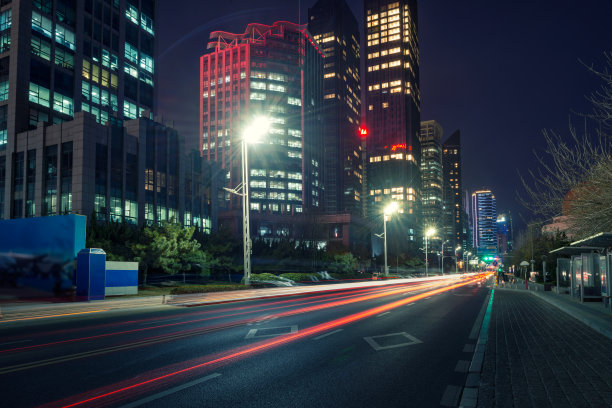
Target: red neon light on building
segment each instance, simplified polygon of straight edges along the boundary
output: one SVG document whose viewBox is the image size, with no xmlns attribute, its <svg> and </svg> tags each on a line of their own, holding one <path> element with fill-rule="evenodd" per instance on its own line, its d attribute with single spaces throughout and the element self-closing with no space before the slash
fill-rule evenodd
<svg viewBox="0 0 612 408">
<path fill-rule="evenodd" d="M 404 144 L 395 144 L 391 146 L 391 151 L 396 151 L 398 149 L 406 149 L 406 143 L 402 143 Z M 410 149 L 411 151 L 411 146 Z"/>
<path fill-rule="evenodd" d="M 359 135 L 362 137 L 366 137 L 368 134 L 369 133 L 367 128 L 364 126 L 360 127 L 359 128 Z"/>
</svg>

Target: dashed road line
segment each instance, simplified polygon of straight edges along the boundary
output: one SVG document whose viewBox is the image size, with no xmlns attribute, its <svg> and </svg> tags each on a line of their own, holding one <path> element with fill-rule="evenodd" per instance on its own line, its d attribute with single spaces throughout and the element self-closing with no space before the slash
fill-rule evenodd
<svg viewBox="0 0 612 408">
<path fill-rule="evenodd" d="M 122 406 L 119 408 L 135 408 L 156 400 L 199 384 L 213 379 L 222 375 L 218 373 L 214 373 L 202 378 L 197 379 L 186 383 L 181 385 L 147 397 Z"/>
<path fill-rule="evenodd" d="M 378 315 L 377 316 L 377 317 L 381 317 L 390 313 L 392 312 L 388 311 L 383 313 L 382 313 Z"/>
<path fill-rule="evenodd" d="M 457 407 L 462 390 L 461 386 L 448 385 L 445 390 L 440 403 L 441 406 L 452 407 Z"/>
<path fill-rule="evenodd" d="M 318 340 L 326 337 L 337 333 L 343 331 L 343 329 L 338 329 L 336 330 L 316 337 L 312 340 Z"/>
</svg>

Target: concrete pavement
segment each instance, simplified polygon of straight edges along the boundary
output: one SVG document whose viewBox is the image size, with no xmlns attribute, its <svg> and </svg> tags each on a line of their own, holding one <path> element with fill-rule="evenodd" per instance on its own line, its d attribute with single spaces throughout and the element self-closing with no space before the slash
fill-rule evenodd
<svg viewBox="0 0 612 408">
<path fill-rule="evenodd" d="M 604 309 L 602 304 L 582 304 L 572 301 L 568 296 L 533 290 L 527 291 L 520 285 L 515 289 L 496 285 L 488 331 L 486 351 L 478 389 L 477 406 L 482 407 L 612 407 L 612 315 Z"/>
</svg>

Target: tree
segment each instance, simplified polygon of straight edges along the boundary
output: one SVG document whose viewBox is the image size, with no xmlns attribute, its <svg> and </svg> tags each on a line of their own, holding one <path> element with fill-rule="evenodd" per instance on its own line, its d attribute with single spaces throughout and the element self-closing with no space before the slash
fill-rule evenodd
<svg viewBox="0 0 612 408">
<path fill-rule="evenodd" d="M 597 70 L 591 66 L 586 68 L 602 80 L 602 88 L 586 98 L 593 104 L 593 113 L 584 115 L 585 125 L 584 131 L 581 135 L 571 123 L 569 127 L 569 139 L 551 131 L 543 131 L 546 147 L 544 156 L 536 155 L 540 168 L 536 171 L 530 171 L 528 179 L 521 177 L 525 193 L 521 199 L 522 203 L 536 215 L 548 219 L 562 215 L 567 216 L 568 231 L 578 239 L 599 232 L 612 230 L 612 162 L 612 72 L 612 54 L 605 54 L 607 66 L 602 70 Z M 591 124 L 594 130 L 588 131 L 587 124 Z"/>
</svg>

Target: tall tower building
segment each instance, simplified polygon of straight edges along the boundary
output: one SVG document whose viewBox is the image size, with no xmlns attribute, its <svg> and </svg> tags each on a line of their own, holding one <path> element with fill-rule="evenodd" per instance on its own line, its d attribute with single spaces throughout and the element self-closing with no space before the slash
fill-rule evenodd
<svg viewBox="0 0 612 408">
<path fill-rule="evenodd" d="M 461 142 L 460 131 L 457 130 L 443 142 L 442 146 L 443 176 L 443 192 L 444 208 L 443 221 L 445 232 L 444 239 L 450 241 L 452 246 L 456 247 L 460 245 L 465 247 L 465 234 L 467 234 L 465 218 L 466 218 L 465 209 L 462 198 L 462 172 L 461 149 Z"/>
<path fill-rule="evenodd" d="M 368 192 L 367 215 L 373 220 L 382 221 L 383 208 L 391 201 L 399 202 L 399 214 L 392 217 L 387 227 L 393 242 L 403 248 L 407 242 L 417 242 L 424 226 L 420 214 L 421 178 L 419 168 L 421 149 L 419 141 L 420 123 L 419 62 L 417 24 L 417 0 L 366 0 L 364 4 L 366 47 L 364 52 L 366 59 L 365 86 L 366 126 L 371 130 L 367 139 L 367 188 Z"/>
<path fill-rule="evenodd" d="M 326 213 L 347 213 L 362 215 L 362 192 L 363 172 L 361 142 L 358 131 L 361 114 L 360 65 L 360 36 L 357 21 L 345 0 L 319 0 L 309 11 L 308 29 L 324 52 L 324 99 L 325 129 L 324 146 L 325 150 L 324 171 L 324 198 Z"/>
<path fill-rule="evenodd" d="M 290 22 L 277 22 L 271 25 L 253 23 L 248 25 L 244 33 L 235 34 L 219 31 L 211 32 L 208 47 L 213 51 L 200 57 L 200 148 L 205 159 L 218 162 L 228 175 L 228 187 L 233 188 L 241 183 L 241 141 L 246 127 L 257 116 L 266 115 L 271 123 L 268 134 L 263 136 L 261 143 L 249 146 L 250 207 L 252 212 L 261 214 L 290 215 L 322 207 L 323 177 L 323 136 L 324 132 L 322 116 L 323 76 L 323 55 L 306 29 Z M 233 210 L 241 208 L 240 197 L 228 193 L 229 207 Z"/>
<path fill-rule="evenodd" d="M 473 222 L 472 220 L 473 230 L 473 245 L 478 254 L 490 254 L 497 252 L 497 216 L 496 201 L 495 197 L 489 189 L 484 189 L 473 192 L 471 202 Z"/>
<path fill-rule="evenodd" d="M 420 166 L 422 185 L 422 190 L 421 211 L 423 222 L 426 226 L 435 228 L 438 232 L 436 236 L 443 238 L 441 242 L 445 241 L 443 213 L 443 179 L 442 156 L 441 140 L 443 133 L 443 129 L 441 125 L 435 121 L 434 120 L 421 122 L 420 136 L 421 150 L 421 161 Z"/>
<path fill-rule="evenodd" d="M 32 160 L 25 158 L 19 134 L 37 128 L 39 123 L 57 124 L 72 120 L 76 112 L 85 111 L 94 115 L 98 123 L 104 124 L 112 118 L 123 119 L 136 119 L 144 112 L 155 113 L 156 0 L 116 0 L 110 1 L 40 0 L 34 1 L 15 0 L 3 1 L 0 16 L 0 219 L 38 214 L 24 203 L 35 200 L 22 189 L 26 159 L 29 164 L 43 165 L 42 146 L 31 147 Z M 46 202 L 41 215 L 51 214 L 55 212 L 52 202 Z M 48 183 L 49 195 L 55 187 Z M 64 155 L 60 148 L 56 155 Z"/>
</svg>

